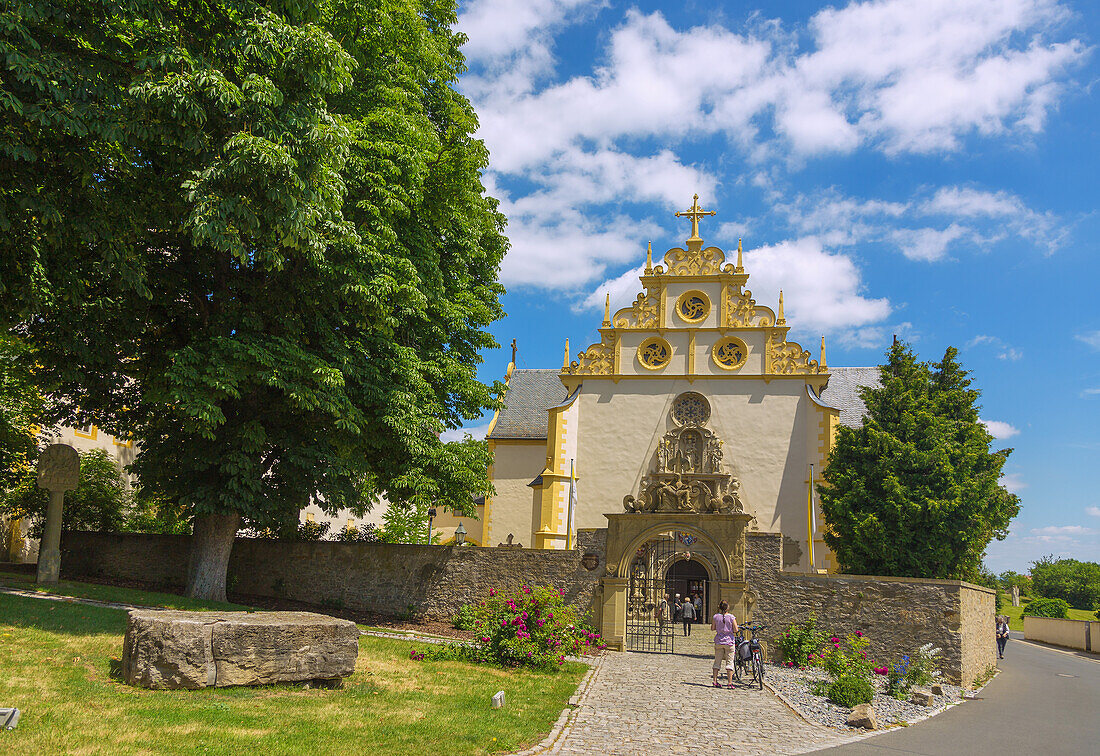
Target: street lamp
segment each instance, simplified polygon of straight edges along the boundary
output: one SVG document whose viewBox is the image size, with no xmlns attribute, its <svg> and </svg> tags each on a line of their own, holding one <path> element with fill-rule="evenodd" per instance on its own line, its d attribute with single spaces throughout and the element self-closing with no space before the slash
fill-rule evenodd
<svg viewBox="0 0 1100 756">
<path fill-rule="evenodd" d="M 432 522 L 437 513 L 436 509 L 433 507 L 428 509 L 428 523 L 427 544 L 430 545 L 431 544 Z"/>
<path fill-rule="evenodd" d="M 454 537 L 456 546 L 461 546 L 464 544 L 467 532 L 462 523 L 460 522 L 454 533 Z"/>
</svg>

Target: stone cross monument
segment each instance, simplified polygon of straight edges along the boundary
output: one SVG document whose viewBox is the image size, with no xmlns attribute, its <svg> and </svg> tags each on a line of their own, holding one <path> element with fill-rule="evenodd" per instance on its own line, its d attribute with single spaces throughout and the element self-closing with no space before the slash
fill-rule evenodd
<svg viewBox="0 0 1100 756">
<path fill-rule="evenodd" d="M 1020 606 L 1020 594 L 1018 586 L 1014 585 L 1012 588 L 1011 596 L 1012 604 L 1015 608 L 1016 607 Z"/>
<path fill-rule="evenodd" d="M 37 565 L 37 583 L 56 583 L 59 577 L 60 559 L 60 541 L 64 492 L 76 488 L 79 480 L 79 455 L 73 447 L 63 444 L 52 444 L 46 448 L 39 457 L 37 487 L 47 489 L 50 495 L 45 524 Z"/>
</svg>

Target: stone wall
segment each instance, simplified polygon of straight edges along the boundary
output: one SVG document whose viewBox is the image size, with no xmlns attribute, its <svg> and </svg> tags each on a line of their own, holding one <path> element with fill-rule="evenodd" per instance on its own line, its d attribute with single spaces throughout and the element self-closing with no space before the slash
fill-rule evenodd
<svg viewBox="0 0 1100 756">
<path fill-rule="evenodd" d="M 510 590 L 525 584 L 551 585 L 565 590 L 566 600 L 586 613 L 591 607 L 605 569 L 606 531 L 579 531 L 577 551 L 539 551 L 521 548 L 431 546 L 328 542 L 288 542 L 238 538 L 233 548 L 227 579 L 231 591 L 252 595 L 284 598 L 324 607 L 436 618 L 449 618 L 459 605 L 486 596 L 490 588 Z M 89 576 L 138 581 L 176 587 L 184 585 L 190 545 L 190 537 L 136 534 L 65 532 L 62 539 L 62 572 L 65 577 Z M 596 554 L 598 561 L 590 571 L 581 563 L 584 554 Z"/>
<path fill-rule="evenodd" d="M 1100 623 L 1078 620 L 1047 618 L 1024 615 L 1023 620 L 1025 639 L 1081 650 L 1094 651 L 1100 643 L 1100 639 L 1093 633 L 1100 628 Z"/>
<path fill-rule="evenodd" d="M 870 639 L 870 650 L 879 661 L 895 660 L 929 641 L 942 649 L 941 668 L 947 681 L 967 685 L 996 662 L 993 591 L 960 581 L 842 575 L 814 575 L 781 571 L 782 541 L 778 534 L 749 533 L 747 538 L 746 579 L 750 589 L 758 594 L 752 618 L 768 625 L 767 637 L 774 638 L 790 624 L 804 619 L 812 612 L 817 615 L 821 629 L 840 636 L 859 630 Z"/>
</svg>

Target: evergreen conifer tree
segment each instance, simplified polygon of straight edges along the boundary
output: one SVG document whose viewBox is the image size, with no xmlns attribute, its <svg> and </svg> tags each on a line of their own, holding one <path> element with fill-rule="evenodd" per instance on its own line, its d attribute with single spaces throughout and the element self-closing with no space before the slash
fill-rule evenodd
<svg viewBox="0 0 1100 756">
<path fill-rule="evenodd" d="M 999 485 L 1002 468 L 1012 449 L 991 451 L 992 438 L 979 420 L 977 401 L 980 395 L 956 360 L 957 350 L 949 348 L 940 362 L 930 365 L 918 362 L 909 345 L 899 341 L 890 348 L 886 364 L 880 367 L 881 388 L 865 388 L 860 392 L 868 411 L 860 428 L 840 427 L 819 492 L 827 525 L 825 539 L 845 573 L 935 578 L 975 579 L 986 547 L 993 538 L 1004 539 L 1011 519 L 1019 512 L 1019 499 Z"/>
</svg>

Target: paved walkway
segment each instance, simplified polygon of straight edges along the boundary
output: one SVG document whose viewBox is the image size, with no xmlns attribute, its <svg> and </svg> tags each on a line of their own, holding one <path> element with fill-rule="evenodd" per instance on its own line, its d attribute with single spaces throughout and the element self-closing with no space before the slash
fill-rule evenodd
<svg viewBox="0 0 1100 756">
<path fill-rule="evenodd" d="M 676 753 L 797 754 L 849 741 L 852 737 L 807 723 L 766 689 L 762 691 L 745 685 L 735 690 L 715 689 L 711 684 L 712 648 L 710 634 L 696 632 L 688 643 L 681 636 L 676 639 L 677 651 L 692 649 L 686 654 L 609 653 L 591 682 L 568 733 L 554 745 L 551 754 L 653 754 Z"/>
<path fill-rule="evenodd" d="M 1008 643 L 1005 659 L 999 662 L 1001 673 L 974 698 L 916 726 L 887 732 L 869 739 L 823 752 L 821 756 L 887 756 L 891 754 L 918 754 L 926 756 L 954 756 L 958 754 L 1035 754 L 1054 756 L 1096 753 L 1100 742 L 1100 658 L 1017 640 Z"/>
</svg>

